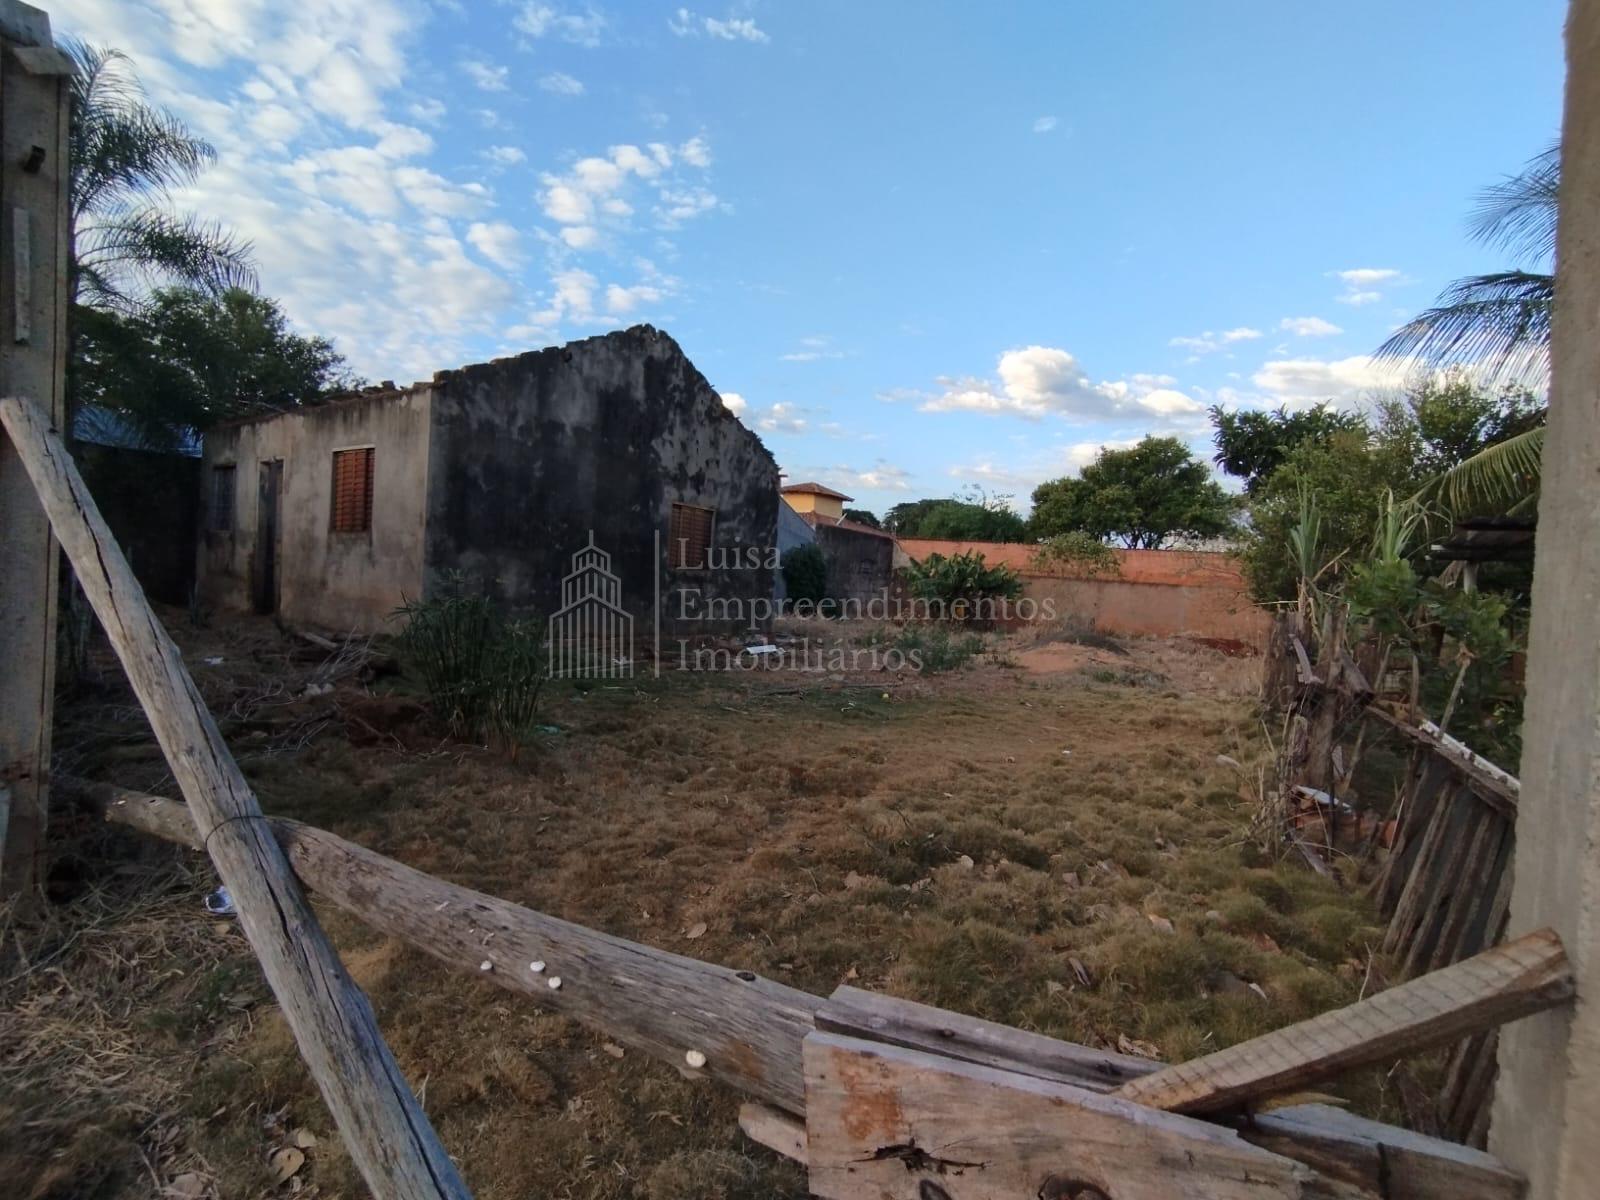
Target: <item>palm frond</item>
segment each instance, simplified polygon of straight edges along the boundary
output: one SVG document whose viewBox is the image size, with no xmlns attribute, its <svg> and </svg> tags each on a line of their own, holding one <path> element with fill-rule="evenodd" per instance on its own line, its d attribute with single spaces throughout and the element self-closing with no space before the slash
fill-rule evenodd
<svg viewBox="0 0 1600 1200">
<path fill-rule="evenodd" d="M 174 114 L 147 103 L 129 59 L 119 51 L 99 48 L 80 42 L 67 42 L 67 51 L 79 69 L 72 82 L 73 104 L 71 123 L 72 161 L 71 195 L 73 215 L 111 210 L 153 193 L 164 194 L 169 188 L 192 180 L 216 155 L 209 143 L 192 135 Z"/>
<path fill-rule="evenodd" d="M 1489 446 L 1428 481 L 1411 499 L 1414 504 L 1438 502 L 1453 516 L 1499 511 L 1515 514 L 1528 508 L 1538 494 L 1545 427 L 1541 425 Z"/>
<path fill-rule="evenodd" d="M 1555 261 L 1557 213 L 1560 176 L 1560 145 L 1556 142 L 1528 163 L 1522 172 L 1488 188 L 1480 196 L 1469 221 L 1469 231 L 1475 239 L 1504 250 L 1525 266 L 1550 266 Z"/>
<path fill-rule="evenodd" d="M 216 294 L 236 286 L 253 290 L 256 280 L 250 257 L 251 245 L 219 225 L 153 208 L 140 208 L 105 218 L 87 218 L 77 230 L 77 263 L 80 285 L 87 284 L 118 306 L 134 293 L 162 280 L 174 280 Z"/>
<path fill-rule="evenodd" d="M 1436 306 L 1424 311 L 1394 333 L 1375 352 L 1379 360 L 1419 359 L 1429 367 L 1467 366 L 1486 379 L 1542 379 L 1547 371 L 1555 275 L 1518 271 L 1511 271 L 1459 279 L 1442 293 Z"/>
</svg>

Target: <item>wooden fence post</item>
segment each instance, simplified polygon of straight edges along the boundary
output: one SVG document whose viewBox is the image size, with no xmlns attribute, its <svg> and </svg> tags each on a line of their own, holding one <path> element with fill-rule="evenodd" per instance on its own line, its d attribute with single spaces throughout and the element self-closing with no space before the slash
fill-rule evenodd
<svg viewBox="0 0 1600 1200">
<path fill-rule="evenodd" d="M 0 400 L 0 420 L 42 501 L 53 528 L 123 666 L 194 817 L 201 842 L 231 894 L 244 931 L 351 1154 L 375 1196 L 388 1200 L 463 1200 L 470 1195 L 439 1142 L 383 1040 L 370 1007 L 326 939 L 282 851 L 173 644 L 148 603 L 66 451 L 35 403 L 7 396 Z"/>
<path fill-rule="evenodd" d="M 1600 589 L 1600 0 L 1573 0 L 1568 13 L 1566 102 L 1562 146 L 1557 289 L 1553 325 L 1549 427 L 1543 449 L 1519 801 L 1510 930 L 1514 934 L 1545 925 L 1554 927 L 1570 951 L 1578 995 L 1572 1010 L 1538 1015 L 1503 1031 L 1499 1043 L 1499 1077 L 1490 1129 L 1490 1148 L 1529 1175 L 1529 1200 L 1594 1196 L 1600 1170 L 1600 958 L 1600 630 L 1596 624 Z"/>
<path fill-rule="evenodd" d="M 0 0 L 0 394 L 21 393 L 34 396 L 56 422 L 64 422 L 68 240 L 68 61 L 53 48 L 47 15 L 15 0 Z M 56 626 L 56 550 L 45 514 L 15 453 L 0 439 L 0 896 L 24 894 L 36 881 L 45 831 Z"/>
</svg>

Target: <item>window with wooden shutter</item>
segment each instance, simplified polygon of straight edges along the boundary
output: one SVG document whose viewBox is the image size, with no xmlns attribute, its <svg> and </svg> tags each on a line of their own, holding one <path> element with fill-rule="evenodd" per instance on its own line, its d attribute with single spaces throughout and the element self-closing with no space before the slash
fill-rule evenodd
<svg viewBox="0 0 1600 1200">
<path fill-rule="evenodd" d="M 675 502 L 671 508 L 668 551 L 669 562 L 673 569 L 704 569 L 707 564 L 707 552 L 710 546 L 714 519 L 714 510 Z"/>
<path fill-rule="evenodd" d="M 371 527 L 375 452 L 373 447 L 339 450 L 333 453 L 333 484 L 331 530 L 337 533 L 357 533 L 369 531 Z"/>
<path fill-rule="evenodd" d="M 208 518 L 207 529 L 216 532 L 230 532 L 234 529 L 236 468 L 232 464 L 213 466 L 211 474 L 211 486 L 207 514 Z"/>
</svg>

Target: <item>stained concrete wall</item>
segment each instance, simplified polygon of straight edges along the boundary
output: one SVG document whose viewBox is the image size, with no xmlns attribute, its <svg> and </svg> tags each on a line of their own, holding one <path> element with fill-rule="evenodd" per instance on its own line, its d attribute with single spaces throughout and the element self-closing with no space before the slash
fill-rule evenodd
<svg viewBox="0 0 1600 1200">
<path fill-rule="evenodd" d="M 1228 554 L 1178 550 L 1115 550 L 1120 570 L 1116 576 L 1089 576 L 1073 567 L 1056 564 L 1041 566 L 1035 562 L 1037 546 L 1023 543 L 995 543 L 899 538 L 896 562 L 920 561 L 933 552 L 947 556 L 970 551 L 981 553 L 987 565 L 1007 565 L 1023 576 L 1024 596 L 1038 602 L 1050 600 L 1058 618 L 1084 621 L 1105 632 L 1155 636 L 1183 634 L 1241 642 L 1256 649 L 1264 648 L 1270 621 L 1265 611 L 1253 603 L 1237 559 Z"/>
<path fill-rule="evenodd" d="M 1568 18 L 1566 104 L 1563 124 L 1557 258 L 1560 264 L 1553 316 L 1549 424 L 1543 451 L 1528 657 L 1527 688 L 1509 935 L 1550 927 L 1561 936 L 1576 982 L 1575 1002 L 1505 1026 L 1499 1040 L 1499 1075 L 1489 1134 L 1489 1148 L 1529 1176 L 1528 1200 L 1578 1200 L 1600 1191 L 1600 931 L 1600 633 L 1596 619 L 1600 585 L 1600 1 L 1574 0 Z"/>
<path fill-rule="evenodd" d="M 874 598 L 886 596 L 892 581 L 895 543 L 893 538 L 820 523 L 814 527 L 815 542 L 824 554 L 827 567 L 827 596 L 833 600 L 866 602 Z"/>
<path fill-rule="evenodd" d="M 343 631 L 375 632 L 389 627 L 388 617 L 404 597 L 422 595 L 431 409 L 434 389 L 426 384 L 406 391 L 365 394 L 281 415 L 224 426 L 205 435 L 201 508 L 209 504 L 213 466 L 235 464 L 235 515 L 231 532 L 208 531 L 203 513 L 198 572 L 202 601 L 223 610 L 248 611 L 252 606 L 252 573 L 256 564 L 260 463 L 282 460 L 280 543 L 277 565 L 277 611 L 288 621 Z M 333 451 L 362 446 L 375 447 L 371 530 L 361 533 L 335 533 L 331 529 Z"/>
<path fill-rule="evenodd" d="M 667 636 L 743 630 L 770 605 L 779 498 L 777 465 L 761 442 L 724 407 L 719 396 L 669 336 L 648 326 L 640 327 L 434 376 L 427 554 L 430 587 L 437 587 L 444 571 L 459 569 L 510 607 L 548 615 L 559 605 L 561 580 L 590 535 L 611 557 L 625 606 L 635 614 L 639 656 L 645 655 L 658 587 Z M 672 570 L 666 542 L 673 502 L 714 509 L 712 565 L 704 570 Z"/>
<path fill-rule="evenodd" d="M 791 505 L 781 501 L 777 506 L 776 543 L 780 560 L 790 549 L 815 542 L 814 531 Z M 773 596 L 776 601 L 781 602 L 787 598 L 787 591 L 781 569 L 773 572 Z"/>
</svg>

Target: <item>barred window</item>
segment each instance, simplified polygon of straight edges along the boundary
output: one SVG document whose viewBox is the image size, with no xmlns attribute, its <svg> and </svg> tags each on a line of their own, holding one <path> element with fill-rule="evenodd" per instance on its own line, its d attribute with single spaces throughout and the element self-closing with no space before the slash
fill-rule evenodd
<svg viewBox="0 0 1600 1200">
<path fill-rule="evenodd" d="M 707 554 L 711 541 L 715 510 L 673 502 L 669 527 L 669 563 L 673 569 L 703 569 L 707 564 Z"/>
<path fill-rule="evenodd" d="M 333 479 L 331 517 L 331 530 L 338 533 L 359 533 L 371 529 L 375 449 L 366 447 L 333 452 Z"/>
<path fill-rule="evenodd" d="M 230 464 L 213 466 L 210 480 L 211 484 L 207 514 L 208 518 L 207 529 L 216 532 L 230 532 L 234 529 L 235 515 L 235 496 L 236 466 Z"/>
</svg>

